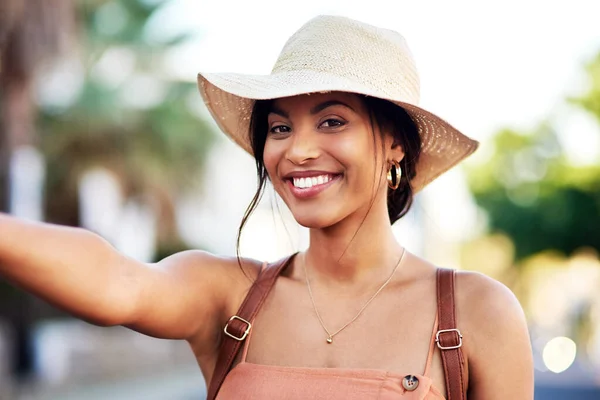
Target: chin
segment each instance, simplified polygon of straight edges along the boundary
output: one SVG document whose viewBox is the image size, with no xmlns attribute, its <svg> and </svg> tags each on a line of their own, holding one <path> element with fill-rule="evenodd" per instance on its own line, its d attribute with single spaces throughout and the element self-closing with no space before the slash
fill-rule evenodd
<svg viewBox="0 0 600 400">
<path fill-rule="evenodd" d="M 313 229 L 322 229 L 327 228 L 339 222 L 339 219 L 332 218 L 332 215 L 321 215 L 313 213 L 292 213 L 297 223 L 306 228 Z"/>
</svg>

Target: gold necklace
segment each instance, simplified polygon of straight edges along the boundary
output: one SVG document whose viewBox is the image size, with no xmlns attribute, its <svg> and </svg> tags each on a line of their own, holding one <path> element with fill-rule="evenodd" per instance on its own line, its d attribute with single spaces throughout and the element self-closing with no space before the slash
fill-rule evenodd
<svg viewBox="0 0 600 400">
<path fill-rule="evenodd" d="M 305 272 L 306 282 L 310 298 L 316 315 L 322 327 L 328 335 L 326 341 L 329 345 L 333 342 L 333 337 L 339 333 L 347 327 L 357 319 L 363 312 L 370 303 L 387 285 L 391 280 L 400 264 L 407 250 L 403 249 L 402 253 L 397 263 L 389 277 L 387 279 L 375 293 L 363 306 L 356 315 L 356 316 L 343 326 L 334 333 L 330 333 L 326 327 L 319 313 L 314 300 L 309 280 L 305 262 L 303 262 L 304 272 Z"/>
</svg>

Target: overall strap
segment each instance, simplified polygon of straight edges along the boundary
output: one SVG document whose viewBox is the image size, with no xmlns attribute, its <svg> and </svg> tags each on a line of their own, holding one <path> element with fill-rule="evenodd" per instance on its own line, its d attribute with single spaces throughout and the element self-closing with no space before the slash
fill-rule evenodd
<svg viewBox="0 0 600 400">
<path fill-rule="evenodd" d="M 208 389 L 207 400 L 214 400 L 226 376 L 231 369 L 234 361 L 242 346 L 242 344 L 251 329 L 251 323 L 261 307 L 270 291 L 274 285 L 277 278 L 282 269 L 286 266 L 293 256 L 290 256 L 269 265 L 261 271 L 256 280 L 251 287 L 238 311 L 237 315 L 232 316 L 224 327 L 224 333 L 215 369 Z"/>
<path fill-rule="evenodd" d="M 435 340 L 437 345 L 441 352 L 442 362 L 444 368 L 447 396 L 447 400 L 466 400 L 464 375 L 465 369 L 464 360 L 462 352 L 462 335 L 456 324 L 456 309 L 455 304 L 454 281 L 455 271 L 451 269 L 439 268 L 437 272 L 437 297 L 439 325 Z"/>
</svg>

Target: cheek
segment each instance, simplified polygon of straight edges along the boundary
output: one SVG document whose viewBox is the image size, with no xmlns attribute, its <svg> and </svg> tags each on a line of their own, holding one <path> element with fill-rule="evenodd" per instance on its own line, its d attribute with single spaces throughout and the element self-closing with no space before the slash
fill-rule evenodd
<svg viewBox="0 0 600 400">
<path fill-rule="evenodd" d="M 338 160 L 345 166 L 347 173 L 346 177 L 349 187 L 356 196 L 356 199 L 362 201 L 366 198 L 370 199 L 375 195 L 382 193 L 387 193 L 387 189 L 385 164 L 385 156 L 381 150 L 381 143 L 375 141 L 371 135 L 364 135 L 363 137 L 357 138 L 353 138 L 353 140 L 340 140 L 337 144 L 335 153 L 339 156 Z"/>
<path fill-rule="evenodd" d="M 381 154 L 375 150 L 376 143 L 374 143 L 373 138 L 370 134 L 366 134 L 360 135 L 349 135 L 338 140 L 335 144 L 335 153 L 339 157 L 339 161 L 343 163 L 351 174 L 361 178 L 367 174 L 372 182 L 375 164 L 381 164 Z"/>
<path fill-rule="evenodd" d="M 281 157 L 282 152 L 279 146 L 272 140 L 267 140 L 265 144 L 263 155 L 263 162 L 269 176 L 270 177 L 276 174 L 277 170 L 277 166 Z"/>
</svg>

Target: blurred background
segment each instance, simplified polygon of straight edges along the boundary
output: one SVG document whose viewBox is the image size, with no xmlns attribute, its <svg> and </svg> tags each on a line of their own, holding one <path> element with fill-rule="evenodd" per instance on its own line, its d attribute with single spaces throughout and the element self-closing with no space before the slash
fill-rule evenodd
<svg viewBox="0 0 600 400">
<path fill-rule="evenodd" d="M 527 314 L 535 357 L 537 399 L 600 399 L 600 39 L 599 2 L 578 0 L 566 2 L 388 1 L 351 2 L 306 0 L 297 4 L 279 1 L 115 0 L 0 0 L 0 209 L 25 218 L 83 227 L 96 231 L 125 253 L 140 260 L 155 261 L 182 249 L 199 248 L 222 254 L 234 254 L 237 228 L 256 186 L 253 160 L 219 133 L 197 93 L 195 79 L 198 71 L 267 74 L 287 38 L 310 17 L 327 13 L 347 16 L 402 32 L 413 50 L 422 79 L 422 106 L 433 111 L 482 144 L 480 150 L 460 167 L 446 174 L 420 193 L 411 213 L 393 227 L 399 239 L 409 250 L 444 266 L 481 271 L 507 284 L 517 295 Z M 202 376 L 186 343 L 153 339 L 121 328 L 98 328 L 72 318 L 0 280 L 0 399 L 202 399 L 205 395 Z M 306 246 L 306 231 L 298 227 L 271 191 L 243 231 L 241 255 L 271 261 Z"/>
</svg>

